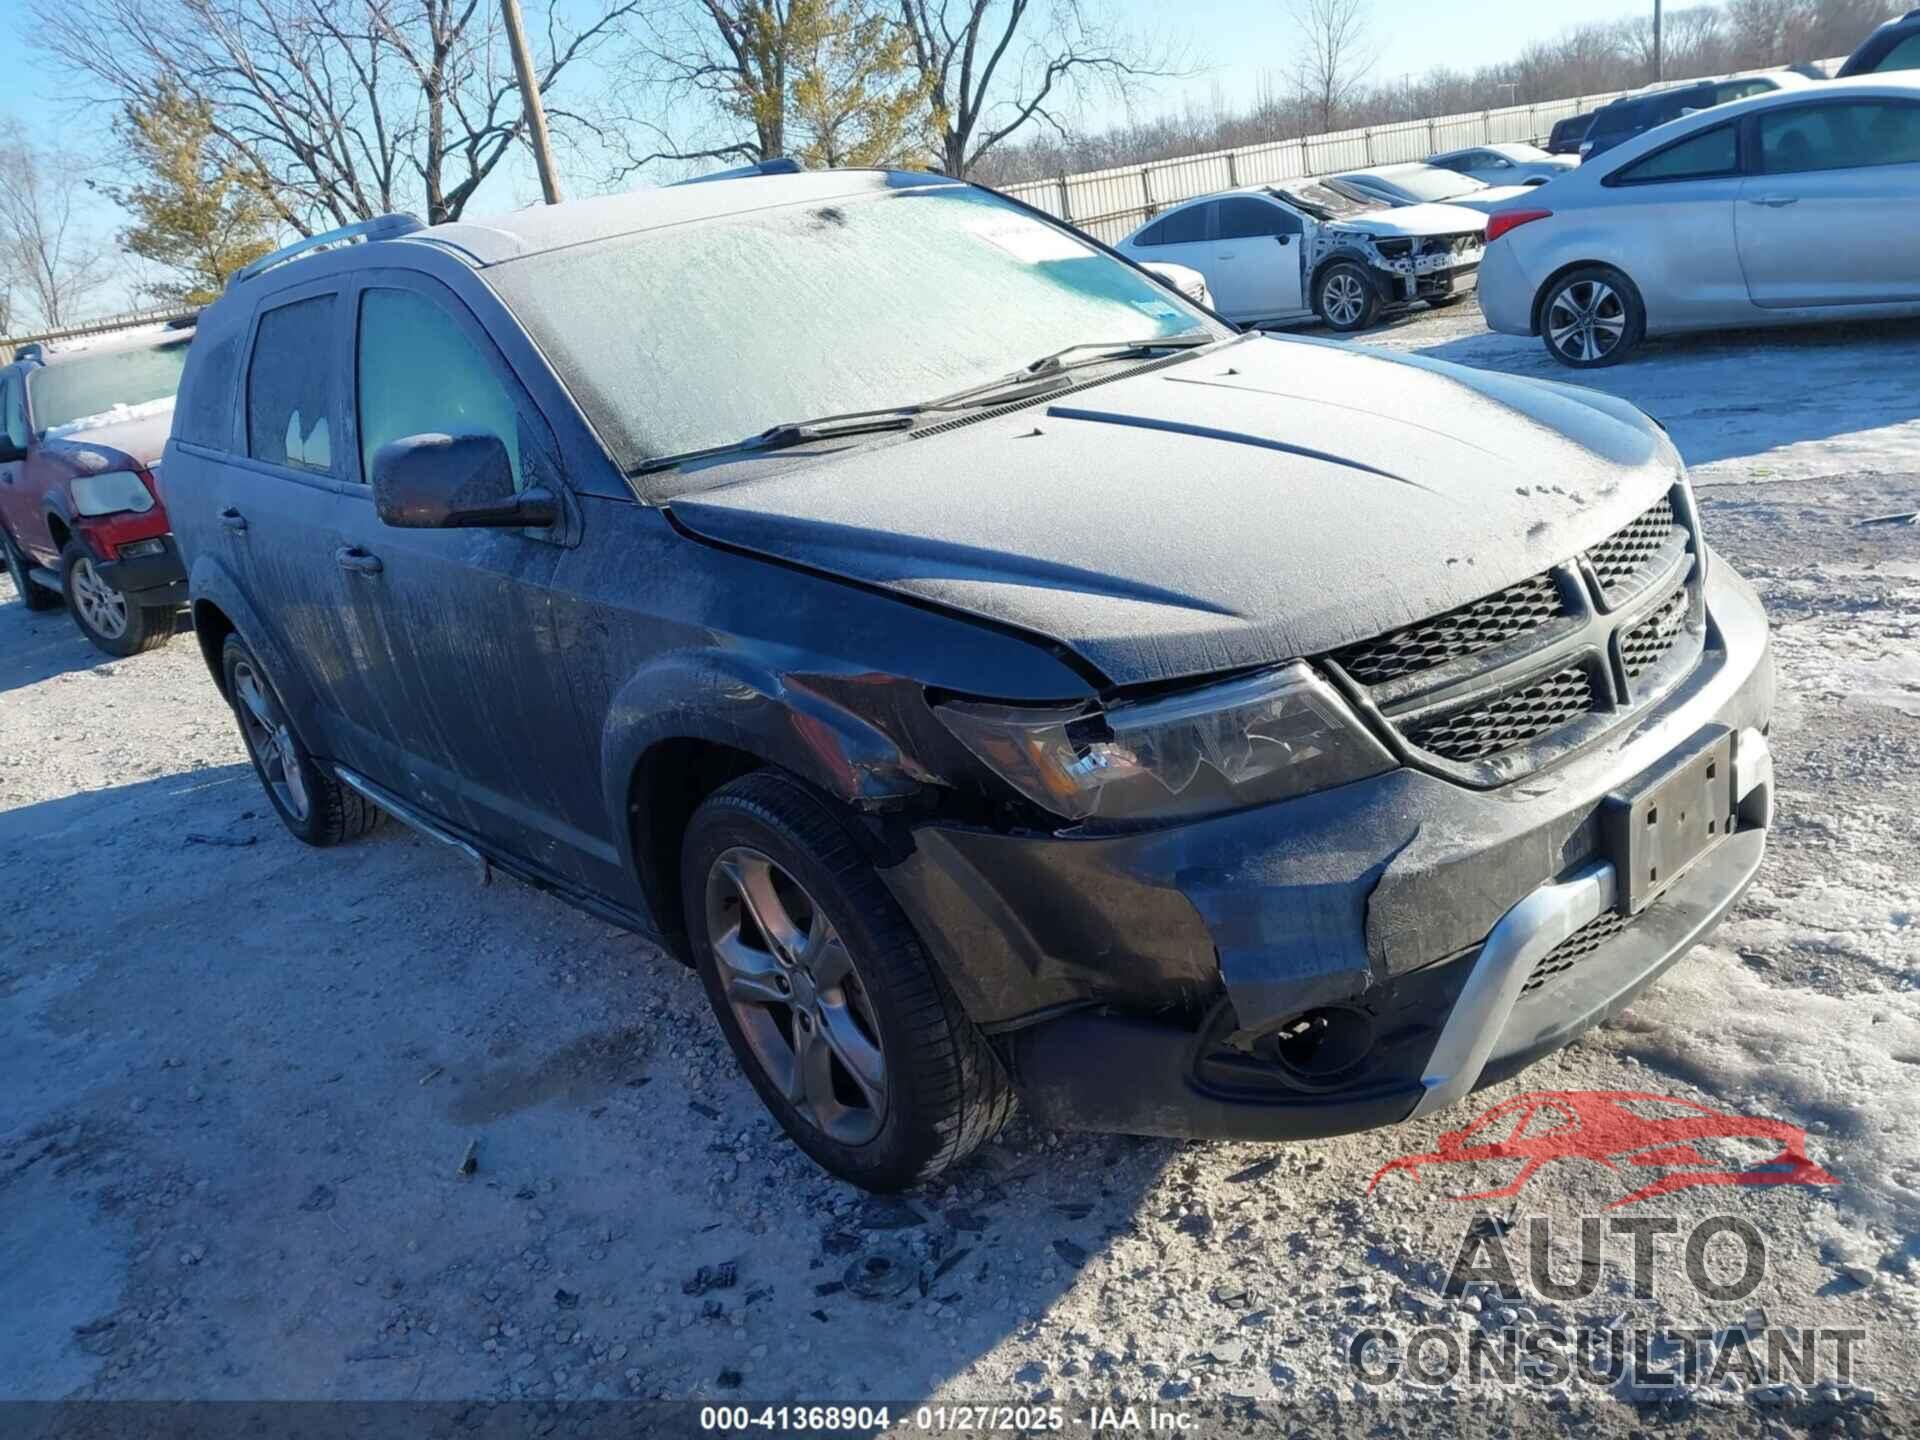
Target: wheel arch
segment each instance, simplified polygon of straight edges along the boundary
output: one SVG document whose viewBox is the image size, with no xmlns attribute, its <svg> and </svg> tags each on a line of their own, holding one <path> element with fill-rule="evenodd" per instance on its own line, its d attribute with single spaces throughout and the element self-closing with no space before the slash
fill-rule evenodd
<svg viewBox="0 0 1920 1440">
<path fill-rule="evenodd" d="M 1308 279 L 1307 304 L 1318 313 L 1316 298 L 1319 283 L 1327 270 L 1340 263 L 1348 263 L 1357 266 L 1364 274 L 1382 303 L 1388 303 L 1394 298 L 1383 289 L 1380 273 L 1364 252 L 1350 248 L 1335 249 L 1323 256 L 1313 266 Z"/>
<path fill-rule="evenodd" d="M 1594 258 L 1584 258 L 1559 265 L 1536 288 L 1530 308 L 1530 334 L 1537 337 L 1541 332 L 1542 313 L 1547 297 L 1559 282 L 1572 272 L 1589 267 L 1602 268 L 1612 271 L 1630 288 L 1645 315 L 1645 297 L 1632 277 L 1618 264 L 1610 260 Z"/>
</svg>

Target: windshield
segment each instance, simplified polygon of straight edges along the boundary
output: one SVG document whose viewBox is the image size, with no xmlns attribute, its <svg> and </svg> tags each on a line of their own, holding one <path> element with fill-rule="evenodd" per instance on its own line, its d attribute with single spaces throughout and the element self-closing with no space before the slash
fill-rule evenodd
<svg viewBox="0 0 1920 1440">
<path fill-rule="evenodd" d="M 34 427 L 43 431 L 96 417 L 106 421 L 116 409 L 141 406 L 175 396 L 191 339 L 191 334 L 166 344 L 101 352 L 96 356 L 62 360 L 31 372 L 28 382 Z"/>
<path fill-rule="evenodd" d="M 919 402 L 993 380 L 1055 351 L 1084 342 L 1146 341 L 1202 330 L 1224 338 L 1229 332 L 1149 277 L 982 190 L 949 185 L 750 212 L 668 227 L 496 265 L 486 275 L 545 352 L 627 472 L 668 456 L 733 444 L 778 424 Z M 697 470 L 640 481 L 657 499 L 698 487 Z"/>
<path fill-rule="evenodd" d="M 1323 182 L 1313 181 L 1279 188 L 1273 193 L 1319 220 L 1336 220 L 1379 210 L 1386 204 L 1377 197 L 1341 191 Z"/>
<path fill-rule="evenodd" d="M 1360 175 L 1353 177 L 1353 181 L 1364 184 L 1369 178 L 1411 196 L 1419 202 L 1438 202 L 1488 188 L 1485 183 L 1473 177 L 1434 167 L 1415 169 L 1376 176 Z"/>
</svg>

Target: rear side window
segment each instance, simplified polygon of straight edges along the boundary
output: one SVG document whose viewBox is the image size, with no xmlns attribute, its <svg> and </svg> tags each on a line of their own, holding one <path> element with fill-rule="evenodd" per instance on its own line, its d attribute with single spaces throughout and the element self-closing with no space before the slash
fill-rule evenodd
<svg viewBox="0 0 1920 1440">
<path fill-rule="evenodd" d="M 1920 162 L 1920 107 L 1886 102 L 1806 105 L 1766 112 L 1758 118 L 1759 170 L 1767 174 L 1796 173 Z"/>
<path fill-rule="evenodd" d="M 513 398 L 490 359 L 480 351 L 450 312 L 421 293 L 392 289 L 368 289 L 361 299 L 357 365 L 357 403 L 364 478 L 371 481 L 374 455 L 383 444 L 416 434 L 494 434 L 505 443 L 513 469 L 516 490 L 524 488 L 521 425 Z"/>
<path fill-rule="evenodd" d="M 1871 73 L 1879 73 L 1920 68 L 1920 29 L 1898 42 L 1883 56 L 1868 68 Z"/>
<path fill-rule="evenodd" d="M 1769 82 L 1762 80 L 1749 80 L 1740 82 L 1734 82 L 1717 87 L 1715 94 L 1715 103 L 1726 103 L 1758 94 L 1771 92 L 1775 87 Z"/>
<path fill-rule="evenodd" d="M 247 393 L 248 455 L 265 462 L 317 474 L 333 474 L 331 418 L 336 412 L 333 349 L 336 296 L 324 295 L 294 302 L 263 313 L 260 319 L 248 372 Z"/>
<path fill-rule="evenodd" d="M 1146 245 L 1162 245 L 1205 242 L 1207 235 L 1207 214 L 1213 207 L 1209 204 L 1191 206 L 1169 215 L 1143 233 L 1139 243 Z"/>
<path fill-rule="evenodd" d="M 24 407 L 24 382 L 21 372 L 13 371 L 0 378 L 0 414 L 8 437 L 13 444 L 24 449 L 28 445 L 30 438 Z"/>
<path fill-rule="evenodd" d="M 1700 178 L 1730 174 L 1737 170 L 1737 146 L 1735 125 L 1725 123 L 1660 149 L 1608 177 L 1607 184 L 1625 184 Z"/>
<path fill-rule="evenodd" d="M 1289 212 L 1269 203 L 1255 199 L 1231 199 L 1218 202 L 1218 238 L 1222 240 L 1264 237 L 1301 233 L 1300 222 Z"/>
</svg>

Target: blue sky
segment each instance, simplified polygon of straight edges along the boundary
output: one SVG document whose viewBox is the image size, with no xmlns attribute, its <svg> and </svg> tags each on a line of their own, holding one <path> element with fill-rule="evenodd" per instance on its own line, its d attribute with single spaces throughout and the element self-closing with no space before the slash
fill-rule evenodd
<svg viewBox="0 0 1920 1440">
<path fill-rule="evenodd" d="M 1372 32 L 1378 55 L 1373 77 L 1388 80 L 1442 66 L 1465 70 L 1510 56 L 1530 41 L 1548 38 L 1579 22 L 1615 19 L 1651 11 L 1651 0 L 1474 0 L 1470 7 L 1429 0 L 1372 0 Z M 1164 82 L 1138 104 L 1145 114 L 1179 108 L 1188 99 L 1203 103 L 1217 90 L 1230 105 L 1244 104 L 1257 93 L 1263 76 L 1285 70 L 1295 34 L 1284 0 L 1110 0 L 1130 24 L 1188 44 L 1200 72 L 1185 80 Z M 87 107 L 74 79 L 57 70 L 30 48 L 31 23 L 26 0 L 0 0 L 0 29 L 10 61 L 8 83 L 0 95 L 0 114 L 21 119 L 43 142 L 104 155 L 107 149 L 106 116 L 99 107 Z M 523 164 L 493 180 L 476 198 L 474 217 L 532 202 L 537 196 L 529 167 Z M 89 221 L 105 232 L 117 224 L 112 208 L 102 202 L 93 206 Z M 1101 108 L 1083 118 L 1091 125 L 1119 117 Z M 125 299 L 123 281 L 115 301 Z"/>
</svg>

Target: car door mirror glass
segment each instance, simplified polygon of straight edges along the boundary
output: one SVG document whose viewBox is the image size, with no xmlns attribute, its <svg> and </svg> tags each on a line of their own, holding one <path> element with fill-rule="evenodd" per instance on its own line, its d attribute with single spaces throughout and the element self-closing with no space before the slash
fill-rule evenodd
<svg viewBox="0 0 1920 1440">
<path fill-rule="evenodd" d="M 381 446 L 372 459 L 372 487 L 376 510 L 384 524 L 405 528 L 529 527 L 551 525 L 559 519 L 559 503 L 550 492 L 535 487 L 516 492 L 513 469 L 505 442 L 492 433 L 422 434 L 403 437 Z"/>
</svg>

